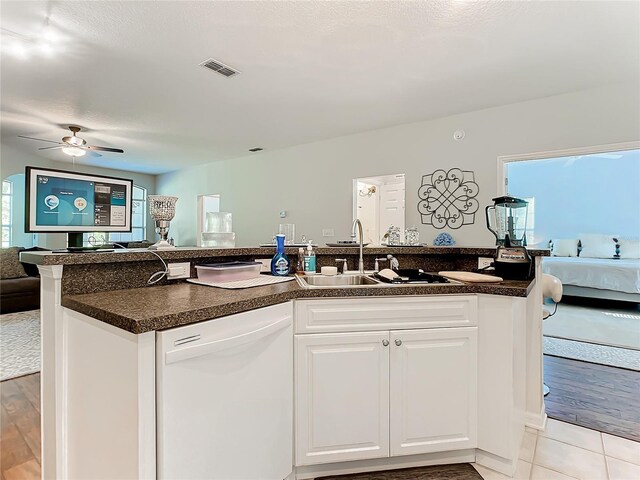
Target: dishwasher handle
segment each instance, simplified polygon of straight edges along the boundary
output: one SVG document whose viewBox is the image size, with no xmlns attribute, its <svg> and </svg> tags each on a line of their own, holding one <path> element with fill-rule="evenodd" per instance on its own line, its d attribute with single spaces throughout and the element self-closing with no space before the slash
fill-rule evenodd
<svg viewBox="0 0 640 480">
<path fill-rule="evenodd" d="M 170 364 L 196 357 L 218 352 L 224 350 L 256 341 L 280 331 L 288 327 L 291 324 L 292 316 L 287 316 L 272 323 L 249 332 L 223 339 L 213 341 L 196 345 L 192 345 L 165 352 L 165 364 Z"/>
</svg>

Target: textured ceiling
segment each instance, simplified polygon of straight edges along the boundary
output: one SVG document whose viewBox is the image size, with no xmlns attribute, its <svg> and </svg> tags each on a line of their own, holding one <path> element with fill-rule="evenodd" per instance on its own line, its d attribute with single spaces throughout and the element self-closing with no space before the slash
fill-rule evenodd
<svg viewBox="0 0 640 480">
<path fill-rule="evenodd" d="M 125 155 L 106 154 L 100 159 L 83 158 L 86 163 L 134 171 L 158 173 L 201 163 L 247 155 L 249 148 L 258 146 L 271 150 L 326 138 L 625 81 L 640 79 L 640 2 L 468 2 L 455 1 L 391 2 L 112 2 L 15 2 L 1 1 L 2 50 L 1 93 L 2 142 L 33 154 L 41 144 L 16 137 L 22 134 L 57 140 L 66 134 L 61 126 L 72 123 L 88 128 L 84 137 L 92 144 L 124 148 Z M 229 79 L 197 66 L 211 56 L 243 72 Z M 39 154 L 55 160 L 71 160 L 58 150 Z M 42 37 L 52 37 L 48 55 L 39 49 Z M 16 48 L 28 50 L 16 55 Z"/>
</svg>

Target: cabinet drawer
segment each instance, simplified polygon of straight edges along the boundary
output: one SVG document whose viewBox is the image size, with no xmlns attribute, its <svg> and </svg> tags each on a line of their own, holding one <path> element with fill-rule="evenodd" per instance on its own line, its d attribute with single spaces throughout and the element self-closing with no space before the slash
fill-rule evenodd
<svg viewBox="0 0 640 480">
<path fill-rule="evenodd" d="M 308 299 L 295 301 L 295 333 L 327 333 L 332 332 L 411 329 L 441 327 L 477 326 L 477 297 L 473 295 L 442 295 L 423 297 L 357 297 L 338 299 Z"/>
</svg>

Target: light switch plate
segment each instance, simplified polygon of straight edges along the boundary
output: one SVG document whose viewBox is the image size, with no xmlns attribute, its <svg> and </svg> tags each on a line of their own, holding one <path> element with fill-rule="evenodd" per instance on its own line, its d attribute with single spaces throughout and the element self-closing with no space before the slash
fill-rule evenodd
<svg viewBox="0 0 640 480">
<path fill-rule="evenodd" d="M 182 263 L 168 263 L 168 270 L 167 279 L 172 280 L 177 279 L 190 278 L 190 272 L 191 274 L 190 265 L 189 261 Z"/>
</svg>

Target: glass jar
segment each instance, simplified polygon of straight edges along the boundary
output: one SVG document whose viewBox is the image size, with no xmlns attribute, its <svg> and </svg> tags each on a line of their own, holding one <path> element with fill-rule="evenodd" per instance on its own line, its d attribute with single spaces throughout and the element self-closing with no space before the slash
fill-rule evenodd
<svg viewBox="0 0 640 480">
<path fill-rule="evenodd" d="M 395 226 L 391 225 L 387 231 L 385 236 L 387 240 L 387 245 L 401 245 L 401 232 L 400 228 Z"/>
<path fill-rule="evenodd" d="M 413 246 L 415 246 L 419 245 L 419 233 L 418 229 L 415 225 L 405 229 L 405 244 Z"/>
</svg>

